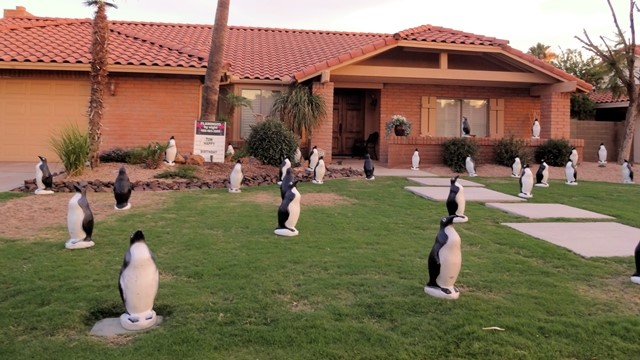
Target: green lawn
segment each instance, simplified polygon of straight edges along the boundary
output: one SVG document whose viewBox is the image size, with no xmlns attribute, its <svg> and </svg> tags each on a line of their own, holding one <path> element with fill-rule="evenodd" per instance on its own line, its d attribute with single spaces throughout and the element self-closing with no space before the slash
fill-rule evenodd
<svg viewBox="0 0 640 360">
<path fill-rule="evenodd" d="M 313 193 L 334 193 L 347 200 L 335 206 L 304 205 L 298 227 L 301 235 L 290 239 L 273 235 L 277 217 L 275 204 L 253 200 L 280 195 L 276 186 L 245 188 L 241 194 L 229 194 L 225 189 L 170 193 L 165 209 L 150 211 L 135 208 L 125 215 L 95 224 L 96 247 L 69 252 L 61 242 L 0 240 L 0 359 L 357 359 L 636 359 L 640 353 L 640 287 L 628 281 L 634 269 L 634 257 L 583 259 L 569 251 L 498 224 L 525 220 L 476 203 L 467 202 L 468 223 L 455 226 L 462 238 L 463 266 L 457 283 L 462 295 L 454 302 L 425 296 L 422 288 L 427 280 L 426 259 L 437 233 L 439 219 L 447 213 L 444 203 L 429 201 L 402 190 L 405 185 L 416 185 L 401 178 L 378 177 L 375 181 L 341 179 L 326 181 L 324 185 L 298 184 L 303 198 Z M 118 316 L 124 311 L 117 289 L 118 273 L 131 231 L 142 229 L 161 269 L 161 280 L 155 310 L 166 319 L 160 327 L 134 336 L 107 339 L 88 336 L 91 326 L 99 319 Z M 636 186 L 583 182 L 574 188 L 552 181 L 549 189 L 534 188 L 533 202 L 558 202 L 614 216 L 622 223 L 639 227 L 640 188 Z M 496 190 L 518 194 L 517 180 L 473 178 Z M 505 331 L 482 330 L 495 325 Z"/>
</svg>

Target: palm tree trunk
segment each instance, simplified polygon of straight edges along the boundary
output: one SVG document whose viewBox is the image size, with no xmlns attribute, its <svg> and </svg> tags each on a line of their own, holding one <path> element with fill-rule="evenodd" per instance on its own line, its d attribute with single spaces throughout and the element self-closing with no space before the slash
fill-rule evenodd
<svg viewBox="0 0 640 360">
<path fill-rule="evenodd" d="M 210 52 L 209 55 L 202 96 L 201 120 L 215 120 L 217 111 L 219 92 L 220 78 L 222 73 L 224 49 L 225 37 L 226 37 L 230 0 L 218 0 L 214 26 L 213 27 Z"/>
</svg>

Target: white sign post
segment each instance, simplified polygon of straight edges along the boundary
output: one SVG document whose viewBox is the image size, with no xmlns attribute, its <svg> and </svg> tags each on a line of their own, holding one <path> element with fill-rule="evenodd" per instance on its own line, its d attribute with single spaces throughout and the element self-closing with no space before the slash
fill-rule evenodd
<svg viewBox="0 0 640 360">
<path fill-rule="evenodd" d="M 225 156 L 225 142 L 226 122 L 206 121 L 196 120 L 195 125 L 194 153 L 203 156 L 206 162 L 224 162 Z"/>
</svg>

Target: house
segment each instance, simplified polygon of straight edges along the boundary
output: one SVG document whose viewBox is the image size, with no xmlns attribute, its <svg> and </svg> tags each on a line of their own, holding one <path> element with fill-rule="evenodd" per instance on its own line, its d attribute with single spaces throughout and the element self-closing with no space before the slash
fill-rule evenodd
<svg viewBox="0 0 640 360">
<path fill-rule="evenodd" d="M 222 91 L 230 91 L 249 98 L 254 106 L 237 110 L 230 129 L 230 139 L 240 144 L 256 122 L 268 115 L 275 97 L 291 84 L 305 83 L 331 107 L 309 142 L 325 150 L 325 160 L 330 163 L 334 156 L 351 156 L 354 143 L 374 132 L 381 134 L 377 148 L 379 161 L 391 167 L 408 165 L 414 148 L 420 148 L 424 163 L 441 163 L 440 146 L 447 138 L 459 136 L 461 116 L 469 118 L 474 138 L 482 149 L 480 157 L 490 159 L 494 142 L 505 136 L 512 135 L 526 139 L 530 146 L 536 146 L 546 138 L 570 138 L 569 99 L 572 92 L 590 92 L 591 85 L 508 45 L 508 41 L 425 24 L 393 34 L 346 32 L 229 26 L 224 57 L 227 66 L 223 75 Z M 102 149 L 141 145 L 175 136 L 180 152 L 192 152 L 194 140 L 194 123 L 200 112 L 200 96 L 206 69 L 212 26 L 203 25 L 110 21 L 109 90 L 105 102 Z M 50 134 L 69 122 L 86 124 L 86 110 L 88 105 L 91 19 L 44 18 L 32 15 L 23 6 L 5 11 L 0 28 L 0 161 L 32 161 L 40 154 L 55 158 L 48 145 Z M 402 114 L 412 122 L 413 132 L 407 137 L 385 136 L 385 123 L 395 114 Z M 543 139 L 531 139 L 531 123 L 539 115 Z M 583 144 L 582 139 L 570 139 L 581 153 Z"/>
</svg>

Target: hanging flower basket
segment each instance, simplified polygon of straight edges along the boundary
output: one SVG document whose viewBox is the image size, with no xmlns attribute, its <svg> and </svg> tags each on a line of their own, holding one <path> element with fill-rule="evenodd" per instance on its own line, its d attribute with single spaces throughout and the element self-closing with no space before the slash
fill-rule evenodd
<svg viewBox="0 0 640 360">
<path fill-rule="evenodd" d="M 386 136 L 388 137 L 392 130 L 396 136 L 408 136 L 411 131 L 411 124 L 404 116 L 400 115 L 393 115 L 390 121 L 385 124 Z"/>
</svg>

